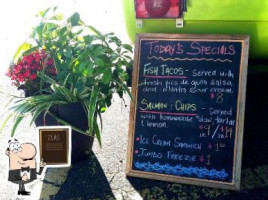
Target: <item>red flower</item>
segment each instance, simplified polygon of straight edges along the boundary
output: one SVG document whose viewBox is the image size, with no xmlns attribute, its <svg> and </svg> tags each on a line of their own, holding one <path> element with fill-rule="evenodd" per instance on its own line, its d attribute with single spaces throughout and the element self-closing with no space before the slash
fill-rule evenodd
<svg viewBox="0 0 268 200">
<path fill-rule="evenodd" d="M 37 75 L 36 74 L 32 74 L 30 77 L 30 80 L 33 80 L 37 78 Z"/>
<path fill-rule="evenodd" d="M 15 65 L 15 69 L 19 71 L 23 68 L 23 66 L 20 62 L 16 67 Z"/>
<path fill-rule="evenodd" d="M 23 75 L 24 78 L 28 78 L 30 74 L 30 71 L 28 69 Z"/>
<path fill-rule="evenodd" d="M 39 71 L 43 70 L 41 69 L 43 68 L 39 65 L 35 68 Z"/>
<path fill-rule="evenodd" d="M 38 63 L 40 62 L 41 58 L 41 56 L 40 55 L 36 53 L 35 56 L 35 62 Z"/>
<path fill-rule="evenodd" d="M 18 81 L 20 82 L 24 82 L 25 80 L 22 74 L 19 74 L 17 78 Z"/>
<path fill-rule="evenodd" d="M 32 65 L 33 59 L 31 56 L 31 55 L 25 57 L 25 62 L 30 65 L 31 63 Z"/>
<path fill-rule="evenodd" d="M 55 68 L 53 70 L 52 68 L 50 72 L 51 74 L 52 75 L 54 76 L 57 75 L 57 72 Z"/>
<path fill-rule="evenodd" d="M 47 64 L 48 65 L 53 65 L 54 63 L 53 59 L 48 59 Z"/>
<path fill-rule="evenodd" d="M 15 64 L 11 65 L 7 73 L 7 77 L 8 75 L 12 81 L 12 85 L 14 85 L 18 87 L 19 88 L 25 88 L 29 89 L 34 88 L 33 90 L 36 90 L 36 84 L 38 84 L 38 81 L 33 81 L 36 80 L 40 80 L 40 78 L 38 78 L 38 73 L 42 72 L 50 76 L 54 76 L 58 74 L 54 65 L 54 60 L 44 51 L 46 50 L 42 50 L 40 51 L 36 51 L 24 56 L 19 60 L 17 64 Z"/>
</svg>

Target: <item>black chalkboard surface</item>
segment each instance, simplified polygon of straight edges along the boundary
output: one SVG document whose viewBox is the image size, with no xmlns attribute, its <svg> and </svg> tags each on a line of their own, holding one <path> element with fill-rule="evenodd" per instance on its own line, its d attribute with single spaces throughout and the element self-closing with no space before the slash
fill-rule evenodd
<svg viewBox="0 0 268 200">
<path fill-rule="evenodd" d="M 244 112 L 249 36 L 203 35 L 157 34 L 139 34 L 136 38 L 132 91 L 134 101 L 131 106 L 128 150 L 127 175 L 155 179 L 237 190 L 240 188 L 241 159 L 243 132 Z"/>
</svg>

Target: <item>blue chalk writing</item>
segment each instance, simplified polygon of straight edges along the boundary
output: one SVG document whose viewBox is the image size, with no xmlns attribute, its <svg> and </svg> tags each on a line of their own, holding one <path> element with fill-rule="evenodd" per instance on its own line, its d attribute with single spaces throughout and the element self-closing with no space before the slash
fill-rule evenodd
<svg viewBox="0 0 268 200">
<path fill-rule="evenodd" d="M 163 165 L 159 163 L 158 162 L 153 164 L 150 162 L 138 162 L 138 161 L 134 163 L 134 166 L 138 169 L 143 170 L 147 172 L 152 172 L 163 173 L 171 175 L 175 175 L 184 176 L 182 175 L 191 176 L 195 176 L 199 178 L 203 178 L 214 179 L 223 180 L 227 178 L 228 177 L 228 173 L 226 173 L 224 169 L 220 170 L 220 171 L 213 169 L 209 170 L 205 168 L 193 167 L 184 167 L 181 165 L 172 166 L 168 164 Z"/>
</svg>

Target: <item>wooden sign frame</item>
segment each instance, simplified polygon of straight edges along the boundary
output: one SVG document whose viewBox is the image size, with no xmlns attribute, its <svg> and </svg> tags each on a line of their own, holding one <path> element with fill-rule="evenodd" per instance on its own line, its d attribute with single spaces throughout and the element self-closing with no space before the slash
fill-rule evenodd
<svg viewBox="0 0 268 200">
<path fill-rule="evenodd" d="M 44 158 L 45 151 L 42 150 L 45 148 L 49 148 L 48 152 L 52 152 L 55 151 L 54 154 L 55 156 L 57 152 L 61 151 L 65 151 L 65 154 L 63 160 L 65 161 L 55 161 L 54 157 L 51 161 L 47 160 L 44 160 L 44 161 L 48 167 L 52 168 L 65 167 L 69 167 L 71 164 L 71 136 L 72 132 L 71 131 L 71 127 L 67 126 L 40 126 L 42 127 L 38 127 L 39 139 L 39 145 L 40 159 Z M 57 140 L 61 141 L 60 140 L 58 136 L 60 135 L 58 134 L 64 134 L 65 142 L 65 144 L 60 143 L 59 144 Z M 50 137 L 46 139 L 53 141 L 51 142 L 50 143 L 48 147 L 47 145 L 49 144 L 45 142 L 47 141 L 43 141 L 43 136 L 45 136 Z M 48 133 L 52 133 L 47 136 Z M 46 143 L 46 146 L 43 145 Z"/>
<path fill-rule="evenodd" d="M 133 102 L 131 102 L 129 127 L 127 156 L 126 173 L 127 176 L 131 176 L 164 181 L 179 182 L 177 183 L 189 184 L 233 190 L 240 190 L 241 165 L 242 159 L 243 134 L 245 106 L 246 86 L 248 57 L 249 43 L 249 36 L 241 35 L 211 35 L 177 34 L 137 34 L 136 37 L 132 83 L 132 90 Z M 140 54 L 141 51 L 140 46 L 142 40 L 166 40 L 191 41 L 236 42 L 241 42 L 242 45 L 241 50 L 240 64 L 239 79 L 237 106 L 236 124 L 234 150 L 233 173 L 233 177 L 232 182 L 222 182 L 222 181 L 194 178 L 182 177 L 173 175 L 169 175 L 157 173 L 141 171 L 133 169 L 133 162 L 135 127 L 136 116 L 139 78 Z"/>
</svg>

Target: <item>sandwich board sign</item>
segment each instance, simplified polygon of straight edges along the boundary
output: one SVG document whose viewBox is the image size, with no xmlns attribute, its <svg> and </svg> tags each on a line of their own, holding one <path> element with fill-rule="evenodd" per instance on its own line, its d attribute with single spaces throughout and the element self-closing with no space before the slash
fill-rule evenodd
<svg viewBox="0 0 268 200">
<path fill-rule="evenodd" d="M 130 116 L 126 175 L 131 176 L 190 184 L 227 189 L 239 190 L 240 186 L 241 164 L 244 118 L 247 69 L 249 42 L 249 36 L 223 35 L 199 35 L 177 34 L 137 34 L 136 39 L 132 86 L 133 101 L 131 105 Z"/>
</svg>

